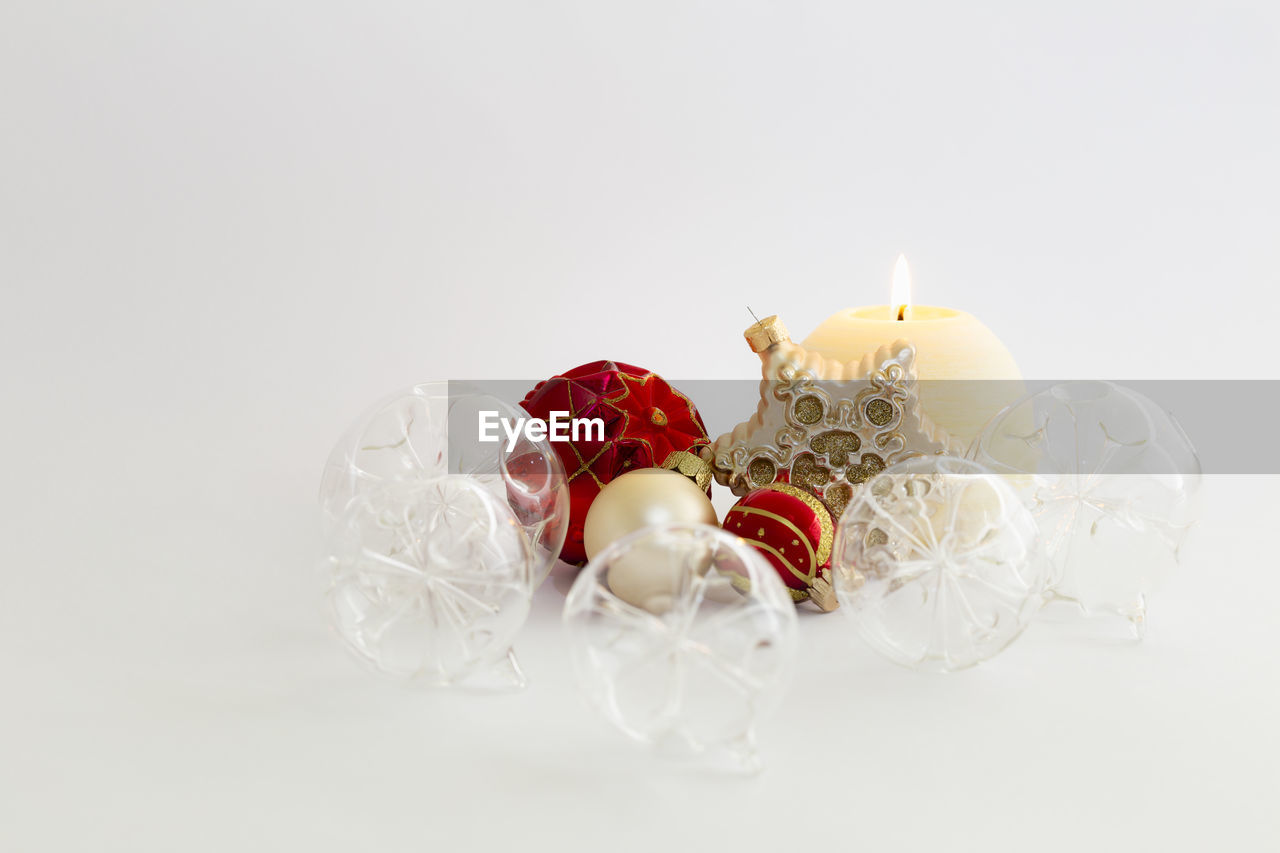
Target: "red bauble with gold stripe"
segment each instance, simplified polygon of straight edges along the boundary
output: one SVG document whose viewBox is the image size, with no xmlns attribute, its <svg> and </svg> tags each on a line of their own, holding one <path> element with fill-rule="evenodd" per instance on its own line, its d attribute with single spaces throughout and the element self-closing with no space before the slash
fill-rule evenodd
<svg viewBox="0 0 1280 853">
<path fill-rule="evenodd" d="M 820 571 L 829 565 L 834 529 L 832 518 L 825 506 L 811 493 L 786 483 L 775 483 L 753 491 L 738 501 L 726 516 L 722 525 L 727 532 L 739 536 L 760 551 L 776 570 L 797 602 L 809 598 L 811 588 Z"/>
<path fill-rule="evenodd" d="M 568 412 L 570 418 L 600 418 L 604 424 L 604 436 L 588 435 L 578 440 L 553 442 L 568 475 L 570 514 L 566 539 L 560 556 L 565 562 L 581 564 L 586 558 L 582 535 L 588 509 L 605 484 L 631 470 L 662 466 L 675 451 L 694 451 L 709 444 L 706 428 L 692 401 L 652 371 L 621 362 L 599 361 L 581 365 L 536 385 L 520 405 L 533 416 L 549 420 L 553 411 Z"/>
</svg>

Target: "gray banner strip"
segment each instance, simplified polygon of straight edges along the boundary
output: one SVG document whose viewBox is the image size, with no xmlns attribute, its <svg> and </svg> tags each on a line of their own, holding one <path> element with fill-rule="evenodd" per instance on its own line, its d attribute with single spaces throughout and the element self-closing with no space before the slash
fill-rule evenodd
<svg viewBox="0 0 1280 853">
<path fill-rule="evenodd" d="M 1020 428 L 1037 428 L 1050 414 L 1060 432 L 1063 418 L 1075 418 L 1085 430 L 1096 430 L 1100 424 L 1110 425 L 1115 435 L 1140 435 L 1136 421 L 1149 423 L 1152 413 L 1168 413 L 1179 424 L 1199 457 L 1202 473 L 1223 475 L 1280 474 L 1280 457 L 1270 445 L 1280 419 L 1280 380 L 1112 380 L 1089 382 L 1076 380 L 978 381 L 952 380 L 917 382 L 925 413 L 956 423 L 957 444 L 969 447 L 985 423 L 1000 416 L 1001 405 L 1021 406 Z M 712 440 L 754 415 L 762 394 L 761 380 L 673 379 L 669 383 L 695 403 Z M 538 380 L 499 379 L 450 382 L 450 395 L 479 392 L 518 406 Z M 851 398 L 860 384 L 823 381 L 815 384 L 833 398 Z M 1157 429 L 1148 437 L 1153 441 L 1176 441 Z M 1073 389 L 1066 403 L 1054 388 Z M 769 394 L 784 390 L 775 382 L 762 390 Z M 1115 393 L 1112 386 L 1135 393 Z"/>
</svg>

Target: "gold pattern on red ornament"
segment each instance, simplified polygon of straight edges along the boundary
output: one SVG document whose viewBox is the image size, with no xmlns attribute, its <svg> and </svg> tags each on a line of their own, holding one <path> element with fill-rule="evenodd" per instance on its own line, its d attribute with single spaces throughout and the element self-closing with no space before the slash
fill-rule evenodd
<svg viewBox="0 0 1280 853">
<path fill-rule="evenodd" d="M 738 536 L 751 545 L 770 563 L 796 602 L 813 599 L 825 610 L 835 609 L 835 596 L 815 595 L 815 590 L 822 592 L 829 584 L 825 575 L 833 546 L 834 526 L 829 511 L 813 494 L 792 484 L 775 483 L 756 490 L 739 500 L 726 516 L 723 525 L 725 530 Z M 746 580 L 740 579 L 734 584 L 740 586 Z"/>
</svg>

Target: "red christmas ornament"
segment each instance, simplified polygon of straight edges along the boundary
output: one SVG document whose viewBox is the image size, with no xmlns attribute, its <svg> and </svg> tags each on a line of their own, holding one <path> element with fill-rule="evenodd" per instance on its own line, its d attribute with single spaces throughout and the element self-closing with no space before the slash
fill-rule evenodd
<svg viewBox="0 0 1280 853">
<path fill-rule="evenodd" d="M 581 564 L 586 558 L 583 543 L 583 525 L 590 505 L 603 486 L 617 476 L 633 469 L 661 466 L 671 453 L 704 447 L 710 442 L 703 422 L 692 402 L 654 372 L 620 362 L 599 361 L 582 365 L 538 384 L 520 404 L 530 415 L 549 420 L 552 412 L 569 412 L 569 418 L 600 418 L 604 424 L 603 440 L 595 430 L 587 430 L 576 440 L 552 442 L 564 465 L 569 483 L 570 507 L 569 524 L 561 558 L 567 562 Z"/>
<path fill-rule="evenodd" d="M 831 514 L 819 499 L 807 491 L 787 483 L 774 483 L 752 491 L 739 500 L 726 516 L 722 526 L 728 532 L 740 537 L 756 548 L 774 567 L 796 601 L 806 600 L 813 594 L 816 602 L 824 609 L 834 609 L 834 597 L 827 601 L 829 583 L 820 572 L 829 565 L 834 529 Z"/>
</svg>

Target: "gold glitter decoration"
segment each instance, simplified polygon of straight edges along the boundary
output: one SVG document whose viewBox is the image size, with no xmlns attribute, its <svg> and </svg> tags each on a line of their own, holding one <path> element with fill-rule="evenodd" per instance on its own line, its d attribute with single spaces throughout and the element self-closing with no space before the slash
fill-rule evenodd
<svg viewBox="0 0 1280 853">
<path fill-rule="evenodd" d="M 815 453 L 825 454 L 831 465 L 836 468 L 843 468 L 849 464 L 849 457 L 851 453 L 855 453 L 861 448 L 861 440 L 856 433 L 842 430 L 833 430 L 815 435 L 810 441 L 810 447 Z"/>
<path fill-rule="evenodd" d="M 773 482 L 777 474 L 776 465 L 770 460 L 765 457 L 752 460 L 748 468 L 748 475 L 754 487 L 766 485 Z"/>
<path fill-rule="evenodd" d="M 877 398 L 868 402 L 865 409 L 867 418 L 871 423 L 877 426 L 884 426 L 891 422 L 894 412 L 893 405 L 886 400 Z"/>
<path fill-rule="evenodd" d="M 849 467 L 846 476 L 850 483 L 857 484 L 864 483 L 885 469 L 885 464 L 883 459 L 875 454 L 863 454 L 859 464 Z"/>
<path fill-rule="evenodd" d="M 792 466 L 790 478 L 790 482 L 820 493 L 832 479 L 830 470 L 817 464 L 815 458 L 812 454 L 806 453 L 797 457 Z"/>
<path fill-rule="evenodd" d="M 649 418 L 652 424 L 659 426 L 666 426 L 668 423 L 668 418 L 662 410 L 656 407 L 654 407 L 649 410 Z"/>
<path fill-rule="evenodd" d="M 838 520 L 853 497 L 853 490 L 851 486 L 843 484 L 839 484 L 827 488 L 824 497 L 825 502 L 831 513 L 833 518 Z"/>
<path fill-rule="evenodd" d="M 817 423 L 823 418 L 824 408 L 820 399 L 813 395 L 806 395 L 797 399 L 793 406 L 793 412 L 797 421 L 803 424 L 810 425 Z"/>
</svg>

